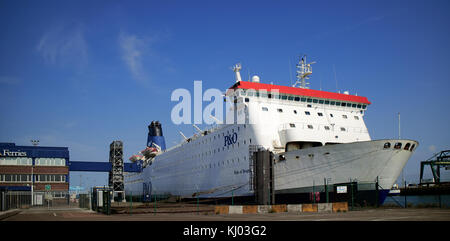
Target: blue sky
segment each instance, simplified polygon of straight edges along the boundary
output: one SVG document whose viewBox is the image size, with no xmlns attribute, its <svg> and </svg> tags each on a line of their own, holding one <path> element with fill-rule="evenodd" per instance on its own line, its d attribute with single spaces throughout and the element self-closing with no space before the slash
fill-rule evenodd
<svg viewBox="0 0 450 241">
<path fill-rule="evenodd" d="M 243 63 L 243 79 L 258 73 L 262 82 L 286 85 L 291 83 L 290 62 L 293 70 L 297 55 L 307 53 L 310 61 L 318 61 L 313 67 L 311 88 L 336 92 L 335 67 L 338 90 L 365 96 L 373 103 L 366 113 L 365 120 L 373 139 L 393 138 L 398 136 L 397 112 L 401 112 L 401 136 L 420 141 L 420 146 L 405 168 L 405 179 L 417 183 L 419 175 L 419 163 L 440 150 L 449 149 L 450 135 L 448 104 L 450 53 L 450 1 L 417 1 L 133 1 L 22 1 L 0 0 L 0 142 L 14 142 L 19 145 L 28 145 L 31 139 L 39 139 L 42 146 L 69 146 L 71 160 L 90 161 L 108 161 L 109 145 L 114 139 L 124 141 L 126 159 L 144 147 L 147 136 L 147 125 L 153 120 L 161 120 L 168 147 L 180 140 L 178 129 L 189 135 L 194 131 L 192 126 L 175 126 L 170 119 L 170 110 L 177 103 L 169 101 L 171 92 L 177 88 L 193 89 L 193 80 L 203 80 L 203 89 L 214 88 L 224 90 L 233 84 L 234 77 L 230 67 L 237 62 Z M 72 185 L 103 185 L 107 183 L 107 175 L 96 173 L 73 173 L 71 177 Z"/>
</svg>

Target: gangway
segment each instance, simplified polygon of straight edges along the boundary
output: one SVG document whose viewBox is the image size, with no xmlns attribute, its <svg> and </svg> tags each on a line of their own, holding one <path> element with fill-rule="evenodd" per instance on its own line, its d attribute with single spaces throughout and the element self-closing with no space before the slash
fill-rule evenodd
<svg viewBox="0 0 450 241">
<path fill-rule="evenodd" d="M 110 153 L 109 162 L 91 161 L 69 161 L 68 165 L 69 169 L 69 172 L 74 171 L 99 172 L 109 172 L 109 187 L 111 187 L 113 192 L 113 197 L 117 196 L 118 201 L 122 201 L 125 202 L 124 179 L 123 174 L 125 172 L 142 172 L 142 167 L 137 162 L 133 163 L 124 163 L 123 158 L 123 143 L 120 141 L 113 141 L 110 145 Z"/>
</svg>

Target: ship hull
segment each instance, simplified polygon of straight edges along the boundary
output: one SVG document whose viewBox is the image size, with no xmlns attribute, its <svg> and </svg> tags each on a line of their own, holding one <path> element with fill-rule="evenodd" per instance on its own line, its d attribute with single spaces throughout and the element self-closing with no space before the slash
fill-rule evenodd
<svg viewBox="0 0 450 241">
<path fill-rule="evenodd" d="M 277 193 L 290 193 L 307 192 L 311 191 L 313 186 L 323 185 L 325 179 L 330 184 L 353 182 L 364 183 L 375 183 L 378 179 L 379 189 L 390 189 L 397 179 L 405 165 L 414 151 L 392 148 L 397 143 L 402 143 L 403 148 L 408 143 L 417 147 L 418 143 L 412 140 L 392 140 L 379 140 L 349 143 L 318 147 L 292 151 L 284 153 L 285 161 L 279 161 L 275 166 L 275 189 Z M 391 143 L 391 148 L 384 148 L 384 143 Z"/>
<path fill-rule="evenodd" d="M 358 193 L 369 193 L 373 196 L 376 189 L 375 184 L 378 179 L 379 188 L 378 199 L 382 203 L 388 191 L 397 179 L 414 150 L 405 150 L 403 147 L 408 143 L 417 147 L 418 143 L 412 140 L 375 140 L 314 147 L 286 152 L 279 154 L 284 156 L 284 160 L 276 160 L 274 166 L 274 184 L 277 203 L 286 202 L 305 202 L 311 192 L 320 192 L 324 195 L 325 179 L 327 183 L 327 190 L 331 193 L 330 200 L 336 200 L 333 191 L 333 185 L 341 183 L 358 182 Z M 169 160 L 159 160 L 160 164 L 166 162 L 165 166 L 172 167 L 167 169 L 160 165 L 155 165 L 145 168 L 142 173 L 131 175 L 126 182 L 125 187 L 128 195 L 150 196 L 155 195 L 171 195 L 186 198 L 205 198 L 226 197 L 245 198 L 242 200 L 253 200 L 254 191 L 250 184 L 252 173 L 249 157 L 236 163 L 215 168 L 203 167 L 197 168 L 191 164 L 201 162 L 203 160 L 193 160 L 188 163 L 176 161 L 177 165 L 171 164 Z M 397 149 L 393 148 L 395 143 L 402 143 L 402 148 Z M 385 143 L 390 143 L 390 148 L 385 148 Z"/>
</svg>

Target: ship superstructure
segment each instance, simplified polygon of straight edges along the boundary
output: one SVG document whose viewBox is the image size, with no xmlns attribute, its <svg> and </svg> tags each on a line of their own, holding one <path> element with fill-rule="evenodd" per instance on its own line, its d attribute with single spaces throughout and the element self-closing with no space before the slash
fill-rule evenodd
<svg viewBox="0 0 450 241">
<path fill-rule="evenodd" d="M 389 191 L 418 143 L 412 140 L 380 140 L 372 141 L 364 121 L 364 114 L 371 102 L 365 97 L 343 93 L 336 93 L 309 89 L 306 81 L 312 73 L 311 63 L 307 64 L 305 55 L 299 61 L 297 75 L 298 81 L 292 86 L 285 86 L 261 83 L 258 76 L 254 76 L 251 81 L 242 81 L 240 74 L 241 64 L 234 66 L 233 70 L 236 74 L 236 81 L 226 92 L 227 107 L 226 124 L 219 124 L 213 128 L 203 131 L 189 138 L 185 137 L 183 142 L 166 150 L 160 147 L 160 142 L 148 142 L 148 147 L 143 156 L 133 159 L 143 161 L 143 172 L 138 174 L 130 174 L 125 177 L 125 189 L 134 194 L 159 194 L 187 197 L 213 197 L 250 196 L 254 195 L 252 151 L 257 148 L 271 151 L 274 155 L 274 185 L 276 194 L 306 192 L 316 183 L 321 183 L 325 179 L 333 183 L 341 183 L 356 180 L 364 182 L 374 182 L 376 178 L 382 187 Z"/>
</svg>

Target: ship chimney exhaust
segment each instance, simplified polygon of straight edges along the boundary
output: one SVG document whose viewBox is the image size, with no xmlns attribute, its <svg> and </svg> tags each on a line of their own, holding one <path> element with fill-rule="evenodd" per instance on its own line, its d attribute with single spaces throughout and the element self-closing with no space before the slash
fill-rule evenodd
<svg viewBox="0 0 450 241">
<path fill-rule="evenodd" d="M 148 133 L 147 145 L 148 147 L 152 147 L 153 145 L 153 143 L 161 147 L 161 150 L 165 150 L 166 149 L 165 140 L 164 135 L 163 137 L 162 127 L 159 121 L 152 121 L 150 125 L 148 127 L 149 132 Z"/>
</svg>

